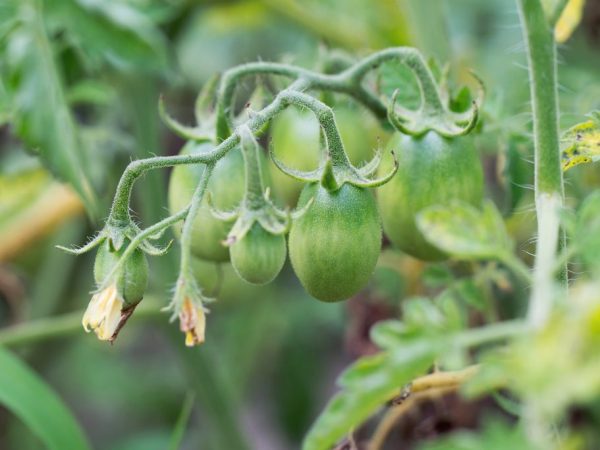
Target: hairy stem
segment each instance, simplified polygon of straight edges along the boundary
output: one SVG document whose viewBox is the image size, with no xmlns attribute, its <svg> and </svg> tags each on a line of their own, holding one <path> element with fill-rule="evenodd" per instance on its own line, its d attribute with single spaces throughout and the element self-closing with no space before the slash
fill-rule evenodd
<svg viewBox="0 0 600 450">
<path fill-rule="evenodd" d="M 538 229 L 538 237 L 534 270 L 534 279 L 528 314 L 528 320 L 533 327 L 539 328 L 546 322 L 552 307 L 554 279 L 553 273 L 559 239 L 559 227 L 558 210 L 563 204 L 563 183 L 560 159 L 558 124 L 556 49 L 552 25 L 547 18 L 540 0 L 518 0 L 519 9 L 523 32 L 527 45 L 533 115 L 535 159 L 535 195 Z"/>
<path fill-rule="evenodd" d="M 258 209 L 264 205 L 263 195 L 265 190 L 259 156 L 260 148 L 247 126 L 240 129 L 241 139 L 241 147 L 245 164 L 245 202 L 247 207 L 251 209 Z"/>
<path fill-rule="evenodd" d="M 191 258 L 191 248 L 192 234 L 194 227 L 194 222 L 200 208 L 210 176 L 214 167 L 213 163 L 206 165 L 192 198 L 183 227 L 181 237 L 181 255 L 180 272 L 186 275 L 191 272 L 190 264 Z"/>
</svg>

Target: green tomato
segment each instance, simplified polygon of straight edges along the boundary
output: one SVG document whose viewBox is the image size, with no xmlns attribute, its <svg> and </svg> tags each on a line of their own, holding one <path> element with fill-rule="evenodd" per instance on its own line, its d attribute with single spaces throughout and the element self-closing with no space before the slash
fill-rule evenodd
<svg viewBox="0 0 600 450">
<path fill-rule="evenodd" d="M 483 197 L 483 173 L 478 155 L 471 139 L 467 137 L 447 139 L 431 131 L 420 137 L 414 137 L 397 134 L 390 140 L 388 147 L 396 152 L 399 165 L 398 170 L 392 179 L 378 190 L 378 203 L 385 233 L 393 244 L 408 254 L 426 261 L 440 261 L 448 258 L 445 254 L 427 242 L 418 229 L 415 220 L 417 214 L 422 210 L 432 205 L 448 203 L 457 200 L 479 206 Z M 379 174 L 384 175 L 390 171 L 394 162 L 388 154 L 380 167 Z"/>
<path fill-rule="evenodd" d="M 207 187 L 207 193 L 210 192 L 214 207 L 219 210 L 231 210 L 241 202 L 244 194 L 244 183 L 245 179 L 243 158 L 240 148 L 232 150 L 216 164 Z M 221 243 L 226 238 L 232 224 L 221 221 L 212 215 L 205 198 L 194 221 L 191 249 L 194 255 L 205 260 L 217 262 L 224 262 L 229 260 L 229 249 Z M 169 184 L 169 207 L 171 214 L 178 212 L 189 204 L 204 169 L 204 165 L 181 165 L 175 167 L 172 172 Z M 211 143 L 196 144 L 187 143 L 180 154 L 194 154 L 206 152 L 214 149 L 215 145 Z M 175 226 L 176 236 L 180 235 L 182 224 Z"/>
<path fill-rule="evenodd" d="M 233 267 L 238 275 L 244 280 L 250 283 L 260 285 L 271 282 L 280 272 L 285 262 L 286 256 L 286 244 L 284 235 L 274 235 L 265 230 L 259 223 L 255 222 L 245 236 L 230 247 L 231 261 Z"/>
<path fill-rule="evenodd" d="M 299 110 L 295 108 L 288 108 L 274 119 L 271 128 L 272 145 L 276 156 L 287 165 L 299 170 L 312 170 L 318 167 L 321 155 L 320 134 L 319 124 L 313 112 Z M 336 122 L 350 161 L 355 165 L 360 165 L 371 158 L 378 144 L 377 139 L 382 136 L 384 132 L 373 117 L 357 109 L 345 107 L 335 109 Z M 272 162 L 269 166 L 275 197 L 287 205 L 294 206 L 297 202 L 303 187 L 303 183 L 282 173 Z"/>
<path fill-rule="evenodd" d="M 302 216 L 293 222 L 289 237 L 289 247 L 290 257 L 294 270 L 307 292 L 319 300 L 330 302 L 349 298 L 362 289 L 368 282 L 374 270 L 380 252 L 382 235 L 380 221 L 374 197 L 368 190 L 344 183 L 338 190 L 331 192 L 316 182 L 306 186 L 301 195 L 299 203 L 304 205 L 313 197 L 313 202 Z"/>
<path fill-rule="evenodd" d="M 124 301 L 126 307 L 138 304 L 142 300 L 147 286 L 148 278 L 148 264 L 147 259 L 142 250 L 136 248 L 127 259 L 117 274 L 116 279 L 116 288 Z M 129 240 L 125 240 L 119 251 L 115 250 L 107 239 L 98 249 L 95 260 L 94 269 L 94 277 L 97 285 L 100 286 L 105 281 L 105 277 L 111 272 L 123 254 L 129 244 Z"/>
</svg>

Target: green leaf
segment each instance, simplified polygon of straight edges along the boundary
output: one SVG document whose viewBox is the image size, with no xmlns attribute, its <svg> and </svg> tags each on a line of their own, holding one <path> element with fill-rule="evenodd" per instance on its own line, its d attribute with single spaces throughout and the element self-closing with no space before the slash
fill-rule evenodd
<svg viewBox="0 0 600 450">
<path fill-rule="evenodd" d="M 442 250 L 456 257 L 469 260 L 484 259 L 491 259 L 505 255 L 512 250 L 513 243 L 507 232 L 500 214 L 494 205 L 489 201 L 483 204 L 482 211 L 468 204 L 456 202 L 448 206 L 435 205 L 424 210 L 417 216 L 417 224 L 420 230 L 428 241 Z"/>
<path fill-rule="evenodd" d="M 106 1 L 102 0 L 52 0 L 47 3 L 48 16 L 47 21 L 52 28 L 65 29 L 76 46 L 80 47 L 83 56 L 94 66 L 107 63 L 121 70 L 161 71 L 166 69 L 168 60 L 165 39 L 159 29 L 140 11 L 129 2 L 121 0 Z"/>
<path fill-rule="evenodd" d="M 188 421 L 193 409 L 194 403 L 194 396 L 193 392 L 189 392 L 186 396 L 184 401 L 182 407 L 180 414 L 174 427 L 169 446 L 169 450 L 178 450 L 180 447 L 184 437 L 185 431 Z"/>
<path fill-rule="evenodd" d="M 86 437 L 73 416 L 58 396 L 43 380 L 21 361 L 9 352 L 0 347 L 0 402 L 18 417 L 38 436 L 49 450 L 87 450 L 91 449 Z"/>
<path fill-rule="evenodd" d="M 379 91 L 390 99 L 395 91 L 399 89 L 399 94 L 397 98 L 398 103 L 404 107 L 413 110 L 418 109 L 421 103 L 421 99 L 420 90 L 416 78 L 410 68 L 403 64 L 395 61 L 383 64 L 378 71 L 378 78 L 377 80 Z"/>
<path fill-rule="evenodd" d="M 29 149 L 36 152 L 53 172 L 74 187 L 92 215 L 96 212 L 96 198 L 90 179 L 90 166 L 87 153 L 79 137 L 73 115 L 66 102 L 61 78 L 41 15 L 41 11 L 29 2 L 21 2 L 19 12 L 20 22 L 7 37 L 6 47 L 2 52 L 4 74 L 7 80 L 6 89 L 12 112 L 12 122 L 15 132 L 25 143 Z"/>
<path fill-rule="evenodd" d="M 384 403 L 397 395 L 401 387 L 425 372 L 432 363 L 436 353 L 430 342 L 422 340 L 415 341 L 396 352 L 377 355 L 360 360 L 341 376 L 341 380 L 348 389 L 339 392 L 328 404 L 307 435 L 302 447 L 303 450 L 327 450 L 341 438 L 365 420 Z"/>
</svg>

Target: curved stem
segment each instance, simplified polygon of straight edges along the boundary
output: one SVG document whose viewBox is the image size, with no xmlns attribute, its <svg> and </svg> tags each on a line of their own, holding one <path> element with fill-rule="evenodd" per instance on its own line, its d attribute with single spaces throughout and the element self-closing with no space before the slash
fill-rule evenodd
<svg viewBox="0 0 600 450">
<path fill-rule="evenodd" d="M 319 100 L 306 94 L 290 90 L 282 91 L 282 99 L 287 103 L 304 107 L 312 111 L 316 116 L 324 132 L 327 143 L 327 148 L 333 165 L 350 165 L 349 161 L 345 152 L 339 131 L 335 121 L 335 116 L 331 108 Z"/>
<path fill-rule="evenodd" d="M 272 102 L 260 111 L 253 114 L 252 118 L 245 123 L 253 133 L 257 132 L 287 105 L 282 102 L 284 96 L 293 93 L 306 96 L 301 100 L 307 104 L 309 96 L 301 93 L 308 89 L 326 90 L 350 95 L 372 111 L 379 119 L 387 118 L 387 109 L 383 102 L 372 92 L 366 89 L 362 82 L 368 72 L 385 62 L 395 59 L 407 65 L 414 71 L 423 92 L 424 104 L 436 107 L 440 101 L 433 77 L 424 60 L 418 51 L 409 47 L 397 47 L 377 52 L 356 63 L 341 73 L 327 75 L 285 64 L 271 63 L 251 63 L 236 67 L 225 72 L 220 82 L 217 103 L 217 134 L 219 143 L 215 149 L 203 154 L 148 158 L 132 162 L 125 170 L 119 183 L 109 218 L 110 224 L 114 226 L 125 226 L 130 223 L 129 205 L 131 190 L 136 179 L 148 170 L 184 164 L 192 164 L 216 162 L 239 143 L 239 136 L 232 132 L 232 124 L 230 118 L 230 111 L 236 84 L 244 77 L 259 74 L 269 74 L 285 76 L 296 80 L 285 90 L 279 93 Z M 331 132 L 328 137 L 331 141 L 333 146 L 337 146 L 337 137 Z M 334 122 L 332 118 L 322 116 L 323 123 Z"/>
<path fill-rule="evenodd" d="M 397 47 L 380 51 L 369 56 L 360 61 L 343 73 L 342 76 L 355 81 L 357 83 L 363 80 L 369 72 L 385 62 L 395 60 L 409 67 L 415 75 L 421 90 L 425 106 L 438 110 L 444 109 L 438 93 L 435 80 L 431 72 L 422 56 L 416 49 L 409 47 Z"/>
<path fill-rule="evenodd" d="M 301 78 L 310 78 L 317 74 L 301 68 L 285 64 L 265 62 L 256 62 L 238 66 L 228 70 L 222 76 L 218 91 L 216 112 L 217 116 L 216 127 L 217 143 L 227 138 L 232 133 L 231 115 L 231 111 L 235 90 L 241 79 L 248 76 L 253 76 L 262 74 L 279 75 L 294 79 Z"/>
</svg>

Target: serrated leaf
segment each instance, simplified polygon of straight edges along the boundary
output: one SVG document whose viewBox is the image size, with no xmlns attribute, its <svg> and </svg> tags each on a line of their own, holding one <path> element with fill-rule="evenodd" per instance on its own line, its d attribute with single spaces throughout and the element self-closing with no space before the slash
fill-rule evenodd
<svg viewBox="0 0 600 450">
<path fill-rule="evenodd" d="M 366 419 L 383 404 L 395 396 L 401 387 L 419 375 L 423 374 L 432 363 L 437 349 L 427 340 L 418 340 L 404 347 L 399 351 L 375 357 L 369 357 L 367 363 L 358 362 L 348 370 L 348 374 L 341 377 L 354 388 L 340 392 L 330 401 L 309 432 L 302 446 L 302 450 L 327 450 L 341 438 Z"/>
<path fill-rule="evenodd" d="M 420 230 L 428 241 L 442 250 L 456 257 L 469 260 L 474 259 L 491 259 L 504 255 L 512 249 L 513 244 L 507 232 L 500 214 L 494 205 L 489 201 L 484 203 L 483 208 L 479 210 L 471 205 L 463 203 L 454 203 L 448 206 L 435 205 L 424 210 L 417 216 L 417 224 Z"/>
<path fill-rule="evenodd" d="M 6 350 L 0 348 L 0 403 L 22 420 L 25 424 L 45 445 L 50 450 L 90 450 L 91 448 L 81 428 L 65 405 L 52 389 L 36 374 L 20 360 Z"/>
</svg>

